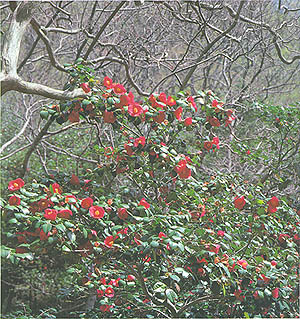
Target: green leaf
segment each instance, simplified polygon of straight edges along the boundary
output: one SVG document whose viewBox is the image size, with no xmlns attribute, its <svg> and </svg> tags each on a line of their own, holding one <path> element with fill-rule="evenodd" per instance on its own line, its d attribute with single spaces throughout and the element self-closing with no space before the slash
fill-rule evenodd
<svg viewBox="0 0 300 319">
<path fill-rule="evenodd" d="M 72 232 L 68 232 L 68 238 L 69 238 L 71 242 L 75 242 L 76 238 L 76 235 Z"/>
<path fill-rule="evenodd" d="M 64 223 L 66 227 L 71 228 L 75 227 L 73 226 L 75 225 L 67 221 L 64 222 Z"/>
<path fill-rule="evenodd" d="M 70 248 L 65 245 L 63 247 L 62 245 L 62 250 L 66 252 L 70 252 L 72 250 Z"/>
<path fill-rule="evenodd" d="M 263 292 L 259 290 L 258 292 L 258 296 L 261 298 L 264 298 L 264 293 Z"/>
<path fill-rule="evenodd" d="M 43 111 L 40 111 L 40 117 L 45 120 L 47 120 L 49 116 L 49 112 L 45 110 L 41 110 Z"/>
<path fill-rule="evenodd" d="M 84 228 L 83 231 L 84 238 L 87 238 L 88 234 L 87 230 Z"/>
<path fill-rule="evenodd" d="M 50 222 L 46 222 L 48 223 L 43 224 L 42 228 L 45 233 L 46 234 L 51 231 L 52 227 L 52 224 Z"/>
<path fill-rule="evenodd" d="M 66 230 L 66 228 L 64 224 L 57 224 L 56 226 L 57 230 L 62 231 L 60 232 L 65 232 Z"/>
<path fill-rule="evenodd" d="M 185 246 L 181 243 L 176 244 L 178 245 L 179 248 L 183 253 L 184 251 Z"/>
<path fill-rule="evenodd" d="M 67 273 L 71 274 L 76 272 L 76 269 L 74 268 L 69 268 L 68 270 L 67 268 Z"/>
<path fill-rule="evenodd" d="M 175 272 L 180 274 L 181 273 L 184 271 L 186 271 L 181 267 L 176 267 L 174 270 Z"/>
<path fill-rule="evenodd" d="M 266 288 L 264 291 L 264 292 L 267 296 L 271 296 L 272 294 L 272 292 L 268 289 Z"/>
<path fill-rule="evenodd" d="M 8 223 L 13 224 L 19 223 L 18 222 L 16 218 L 13 218 L 9 220 Z"/>
<path fill-rule="evenodd" d="M 155 241 L 153 241 L 149 244 L 153 247 L 156 248 L 159 246 L 159 243 Z"/>
<path fill-rule="evenodd" d="M 176 282 L 180 282 L 180 277 L 179 277 L 176 275 L 172 274 L 171 276 L 170 274 L 170 278 L 176 281 Z"/>
<path fill-rule="evenodd" d="M 24 253 L 20 254 L 14 254 L 18 257 L 21 258 L 25 258 L 29 260 L 33 260 L 34 258 L 32 254 L 30 253 Z"/>
<path fill-rule="evenodd" d="M 36 193 L 29 192 L 25 189 L 24 188 L 20 188 L 20 192 L 24 195 L 28 197 L 34 197 L 39 195 Z"/>
<path fill-rule="evenodd" d="M 167 298 L 172 302 L 170 303 L 174 303 L 174 302 L 178 297 L 174 290 L 170 289 L 166 289 L 165 293 Z"/>
<path fill-rule="evenodd" d="M 184 270 L 182 273 L 182 275 L 184 278 L 188 278 L 190 275 L 190 273 Z"/>
<path fill-rule="evenodd" d="M 1 246 L 1 257 L 4 258 L 8 258 L 11 252 L 11 250 L 4 246 Z"/>
</svg>

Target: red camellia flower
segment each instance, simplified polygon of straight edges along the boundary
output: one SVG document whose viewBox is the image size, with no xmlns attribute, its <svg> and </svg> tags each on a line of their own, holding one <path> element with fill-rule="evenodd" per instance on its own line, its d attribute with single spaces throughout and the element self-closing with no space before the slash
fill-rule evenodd
<svg viewBox="0 0 300 319">
<path fill-rule="evenodd" d="M 187 100 L 194 109 L 197 113 L 197 107 L 193 97 L 191 95 L 188 99 L 187 97 Z"/>
<path fill-rule="evenodd" d="M 237 263 L 238 264 L 241 266 L 242 266 L 243 269 L 246 269 L 248 265 L 248 262 L 245 260 L 238 260 Z"/>
<path fill-rule="evenodd" d="M 103 117 L 104 123 L 113 123 L 117 120 L 116 119 L 113 112 L 109 112 L 105 110 L 103 114 Z"/>
<path fill-rule="evenodd" d="M 277 262 L 273 260 L 272 262 L 271 260 L 271 264 L 274 268 L 277 264 Z"/>
<path fill-rule="evenodd" d="M 218 103 L 217 100 L 213 100 L 212 103 L 212 107 L 217 107 Z"/>
<path fill-rule="evenodd" d="M 72 123 L 76 123 L 80 121 L 79 114 L 77 111 L 72 111 L 68 116 L 68 120 Z"/>
<path fill-rule="evenodd" d="M 80 86 L 83 90 L 85 93 L 89 93 L 91 90 L 87 83 L 84 83 L 80 84 Z"/>
<path fill-rule="evenodd" d="M 103 207 L 97 206 L 91 206 L 89 209 L 90 216 L 97 219 L 102 218 L 103 218 L 105 211 Z"/>
<path fill-rule="evenodd" d="M 50 205 L 50 204 L 49 200 L 45 199 L 40 199 L 37 204 L 40 211 L 42 211 L 49 207 Z"/>
<path fill-rule="evenodd" d="M 277 197 L 273 196 L 268 202 L 268 212 L 273 213 L 277 211 L 277 206 L 279 206 L 279 199 Z"/>
<path fill-rule="evenodd" d="M 90 208 L 93 204 L 93 199 L 89 197 L 84 199 L 81 201 L 81 207 L 85 209 L 86 209 Z"/>
<path fill-rule="evenodd" d="M 184 120 L 184 124 L 186 127 L 192 125 L 192 117 L 189 117 Z"/>
<path fill-rule="evenodd" d="M 225 234 L 225 232 L 221 230 L 220 229 L 217 233 L 217 235 L 223 237 Z"/>
<path fill-rule="evenodd" d="M 213 252 L 217 254 L 218 254 L 219 250 L 221 246 L 218 244 L 214 245 L 212 245 L 208 246 L 207 250 L 211 252 Z"/>
<path fill-rule="evenodd" d="M 61 194 L 62 192 L 62 190 L 59 184 L 55 183 L 51 185 L 52 187 L 53 193 L 56 194 L 54 193 L 58 194 Z"/>
<path fill-rule="evenodd" d="M 130 145 L 126 144 L 124 144 L 124 148 L 129 156 L 133 155 L 134 152 L 133 151 Z"/>
<path fill-rule="evenodd" d="M 112 79 L 107 76 L 103 79 L 103 84 L 107 89 L 111 89 L 113 85 L 113 83 Z"/>
<path fill-rule="evenodd" d="M 167 104 L 167 100 L 166 95 L 163 91 L 162 94 L 161 92 L 158 98 L 160 102 Z"/>
<path fill-rule="evenodd" d="M 56 220 L 57 214 L 58 214 L 57 210 L 53 209 L 46 209 L 44 215 L 45 218 L 49 220 L 54 220 L 52 221 Z"/>
<path fill-rule="evenodd" d="M 190 170 L 187 166 L 187 161 L 188 160 L 184 159 L 180 161 L 179 162 L 175 168 L 175 170 L 178 174 L 181 179 L 186 179 L 190 177 L 191 175 L 191 168 Z"/>
<path fill-rule="evenodd" d="M 234 203 L 235 208 L 242 210 L 246 203 L 245 198 L 244 200 L 244 196 L 242 196 L 238 198 L 238 197 L 235 198 Z"/>
<path fill-rule="evenodd" d="M 136 280 L 135 276 L 131 275 L 128 275 L 127 277 L 127 281 L 135 281 Z"/>
<path fill-rule="evenodd" d="M 214 127 L 219 127 L 221 125 L 219 120 L 218 119 L 214 117 L 210 117 L 209 120 L 210 125 Z"/>
<path fill-rule="evenodd" d="M 73 214 L 71 210 L 67 209 L 63 209 L 63 210 L 58 211 L 58 217 L 65 219 L 70 219 Z"/>
<path fill-rule="evenodd" d="M 231 117 L 234 111 L 232 109 L 228 109 L 227 111 L 226 109 L 226 113 L 227 117 Z"/>
<path fill-rule="evenodd" d="M 110 312 L 110 309 L 114 306 L 110 305 L 101 305 L 100 308 L 101 312 Z"/>
<path fill-rule="evenodd" d="M 39 236 L 41 241 L 45 241 L 49 239 L 48 238 L 50 235 L 50 233 L 46 234 L 43 230 L 40 230 Z"/>
<path fill-rule="evenodd" d="M 205 141 L 204 144 L 204 148 L 208 151 L 212 149 L 213 143 L 210 141 Z"/>
<path fill-rule="evenodd" d="M 27 252 L 27 249 L 22 247 L 17 247 L 15 252 L 18 254 L 22 254 Z"/>
<path fill-rule="evenodd" d="M 162 239 L 163 237 L 167 237 L 165 233 L 161 232 L 160 232 L 158 236 L 158 237 Z"/>
<path fill-rule="evenodd" d="M 178 107 L 174 113 L 175 116 L 177 120 L 181 121 L 183 119 L 181 117 L 183 112 L 183 108 L 181 107 L 179 107 L 179 109 Z"/>
<path fill-rule="evenodd" d="M 111 279 L 109 283 L 107 284 L 109 285 L 117 287 L 119 287 L 119 282 L 121 279 L 122 278 L 119 278 L 115 279 Z"/>
<path fill-rule="evenodd" d="M 272 294 L 273 298 L 277 299 L 279 296 L 279 288 L 275 288 L 274 290 L 273 288 Z"/>
<path fill-rule="evenodd" d="M 279 199 L 277 197 L 273 196 L 268 202 L 268 204 L 274 207 L 277 207 L 279 204 Z"/>
<path fill-rule="evenodd" d="M 245 296 L 241 295 L 242 291 L 241 289 L 237 289 L 239 290 L 235 290 L 234 293 L 235 296 L 237 300 L 243 301 L 245 298 Z"/>
<path fill-rule="evenodd" d="M 20 189 L 20 188 L 24 186 L 25 183 L 24 182 L 21 178 L 18 178 L 18 179 L 10 181 L 8 185 L 8 189 L 11 191 L 15 191 Z"/>
<path fill-rule="evenodd" d="M 131 104 L 129 104 L 128 108 L 128 112 L 130 116 L 136 117 L 142 114 L 143 113 L 143 109 L 141 105 L 135 102 Z"/>
<path fill-rule="evenodd" d="M 234 121 L 236 118 L 237 117 L 231 116 L 227 118 L 225 122 L 225 127 L 229 126 L 233 120 Z"/>
<path fill-rule="evenodd" d="M 212 143 L 217 146 L 215 147 L 218 149 L 220 149 L 219 142 L 219 138 L 217 137 L 213 137 Z"/>
<path fill-rule="evenodd" d="M 126 93 L 126 90 L 123 85 L 116 83 L 118 84 L 113 84 L 113 90 L 115 94 L 122 95 Z"/>
<path fill-rule="evenodd" d="M 120 98 L 120 103 L 116 103 L 115 106 L 121 108 L 124 106 L 127 106 L 129 103 L 129 97 L 126 95 L 121 95 Z"/>
<path fill-rule="evenodd" d="M 174 98 L 170 96 L 169 95 L 166 103 L 168 106 L 172 106 L 176 105 L 176 102 Z"/>
<path fill-rule="evenodd" d="M 78 201 L 77 200 L 75 196 L 73 195 L 67 195 L 65 198 L 65 203 L 74 204 Z"/>
<path fill-rule="evenodd" d="M 103 85 L 108 89 L 112 88 L 113 84 L 113 83 L 112 79 L 106 76 L 105 76 L 103 81 Z"/>
<path fill-rule="evenodd" d="M 152 106 L 156 103 L 156 99 L 152 93 L 149 98 L 150 104 L 151 102 Z"/>
<path fill-rule="evenodd" d="M 255 300 L 260 299 L 258 292 L 259 291 L 255 291 L 253 294 L 254 299 L 257 299 Z"/>
<path fill-rule="evenodd" d="M 20 198 L 14 195 L 10 197 L 8 203 L 9 201 L 9 205 L 13 206 L 17 206 L 20 205 L 20 201 L 21 202 Z"/>
<path fill-rule="evenodd" d="M 102 290 L 97 289 L 97 297 L 100 298 L 104 296 L 104 291 Z"/>
<path fill-rule="evenodd" d="M 150 204 L 147 202 L 145 198 L 142 198 L 139 203 L 139 206 L 143 206 L 147 209 L 151 208 L 150 207 Z"/>
<path fill-rule="evenodd" d="M 140 145 L 145 146 L 146 140 L 144 136 L 142 136 L 140 137 L 135 139 L 134 142 L 134 147 L 138 147 L 139 144 L 142 144 Z"/>
<path fill-rule="evenodd" d="M 115 239 L 115 237 L 113 236 L 107 236 L 104 241 L 104 245 L 109 248 L 111 248 L 113 246 Z"/>
<path fill-rule="evenodd" d="M 128 217 L 128 213 L 126 209 L 127 208 L 119 208 L 117 212 L 118 217 L 123 220 L 126 220 Z"/>
<path fill-rule="evenodd" d="M 107 287 L 109 288 L 106 288 L 105 292 L 105 296 L 109 298 L 113 298 L 115 294 L 113 288 L 111 287 Z"/>
<path fill-rule="evenodd" d="M 80 184 L 80 181 L 78 177 L 74 174 L 72 174 L 72 176 L 70 180 L 70 184 L 75 186 Z"/>
<path fill-rule="evenodd" d="M 162 123 L 165 119 L 165 112 L 159 112 L 159 114 L 157 116 L 153 117 L 153 120 L 157 123 Z"/>
</svg>

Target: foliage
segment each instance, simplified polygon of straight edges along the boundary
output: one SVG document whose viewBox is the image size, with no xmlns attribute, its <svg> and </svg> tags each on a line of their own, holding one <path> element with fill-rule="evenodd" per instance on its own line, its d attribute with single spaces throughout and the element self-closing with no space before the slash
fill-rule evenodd
<svg viewBox="0 0 300 319">
<path fill-rule="evenodd" d="M 24 183 L 21 178 L 9 182 L 9 196 L 3 202 L 2 226 L 3 234 L 1 251 L 4 269 L 20 269 L 35 265 L 45 273 L 58 271 L 66 274 L 65 283 L 60 292 L 74 307 L 82 297 L 86 303 L 72 312 L 70 316 L 91 318 L 106 317 L 146 318 L 167 317 L 209 318 L 222 317 L 296 317 L 299 304 L 297 280 L 300 274 L 297 267 L 299 256 L 299 214 L 288 197 L 265 187 L 262 183 L 250 183 L 237 173 L 225 174 L 218 172 L 211 175 L 204 173 L 203 164 L 209 161 L 212 168 L 217 160 L 223 134 L 228 134 L 237 120 L 235 112 L 219 100 L 211 91 L 200 92 L 194 97 L 183 91 L 171 97 L 162 92 L 139 101 L 119 83 L 115 83 L 107 76 L 101 84 L 94 76 L 91 68 L 81 59 L 67 66 L 71 78 L 65 89 L 70 90 L 80 86 L 87 94 L 86 98 L 60 102 L 54 105 L 46 105 L 39 114 L 46 123 L 56 121 L 59 125 L 84 121 L 97 129 L 97 140 L 91 152 L 94 165 L 80 175 L 54 172 L 49 176 Z M 295 144 L 293 136 L 286 141 L 287 135 L 295 133 L 284 112 L 273 125 L 280 132 L 273 137 L 282 138 L 279 153 L 270 153 L 266 160 L 270 161 L 269 179 L 276 173 L 286 157 L 293 160 Z M 264 154 L 265 144 L 248 154 L 243 143 L 235 142 L 232 146 L 236 151 L 248 155 L 250 164 Z M 103 123 L 114 131 L 113 139 L 103 133 L 100 127 Z M 48 310 L 49 318 L 56 318 L 57 309 Z M 62 306 L 58 311 L 60 315 L 69 316 Z M 271 107 L 266 111 L 265 121 L 273 111 Z"/>
</svg>

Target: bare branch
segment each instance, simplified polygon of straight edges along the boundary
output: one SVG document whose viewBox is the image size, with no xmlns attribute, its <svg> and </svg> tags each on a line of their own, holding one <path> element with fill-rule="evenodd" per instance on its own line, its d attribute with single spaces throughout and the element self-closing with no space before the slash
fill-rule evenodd
<svg viewBox="0 0 300 319">
<path fill-rule="evenodd" d="M 47 52 L 52 66 L 59 70 L 59 71 L 66 72 L 68 71 L 57 61 L 55 57 L 49 40 L 47 36 L 45 35 L 37 21 L 33 18 L 31 21 L 31 24 L 36 33 L 38 34 L 44 43 L 46 47 Z"/>
<path fill-rule="evenodd" d="M 126 2 L 125 1 L 121 1 L 123 2 L 120 2 L 113 12 L 101 27 L 99 31 L 90 45 L 87 51 L 84 56 L 84 58 L 86 61 L 89 55 L 92 51 L 97 42 L 107 26 L 110 22 L 111 21 Z"/>
<path fill-rule="evenodd" d="M 235 26 L 237 25 L 242 8 L 245 2 L 245 0 L 241 0 L 236 15 L 235 13 L 234 21 L 230 26 L 206 46 L 202 51 L 199 57 L 197 58 L 196 63 L 199 63 L 205 54 L 208 53 L 211 48 L 220 40 L 227 34 L 234 29 Z M 185 88 L 190 79 L 195 71 L 197 67 L 197 65 L 195 65 L 195 66 L 191 68 L 183 81 L 181 86 L 180 88 L 181 90 Z"/>
<path fill-rule="evenodd" d="M 18 77 L 15 78 L 7 77 L 1 81 L 1 75 L 0 77 L 0 82 L 2 82 L 2 87 L 1 96 L 7 92 L 12 90 L 23 93 L 28 94 L 33 94 L 38 95 L 52 99 L 59 100 L 67 100 L 80 97 L 84 98 L 86 95 L 81 88 L 76 89 L 73 91 L 65 91 L 54 89 L 44 85 L 36 83 L 27 82 Z"/>
</svg>

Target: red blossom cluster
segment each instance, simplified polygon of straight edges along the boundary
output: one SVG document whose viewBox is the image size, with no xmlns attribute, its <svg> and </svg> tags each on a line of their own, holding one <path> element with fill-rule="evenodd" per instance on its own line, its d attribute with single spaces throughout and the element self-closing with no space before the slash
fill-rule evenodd
<svg viewBox="0 0 300 319">
<path fill-rule="evenodd" d="M 277 207 L 279 206 L 279 199 L 275 196 L 273 196 L 268 202 L 268 212 L 273 213 L 277 211 Z"/>
<path fill-rule="evenodd" d="M 205 141 L 203 145 L 204 149 L 208 151 L 212 150 L 214 145 L 215 145 L 216 149 L 220 149 L 219 142 L 219 138 L 217 137 L 213 137 L 212 141 Z"/>
<path fill-rule="evenodd" d="M 184 156 L 184 159 L 180 160 L 177 164 L 175 168 L 176 169 L 174 169 L 181 179 L 186 179 L 190 177 L 191 175 L 191 169 L 187 166 L 192 163 L 191 159 L 187 156 Z"/>
<path fill-rule="evenodd" d="M 231 122 L 235 120 L 237 118 L 233 115 L 234 113 L 235 112 L 231 109 L 224 110 L 223 105 L 225 104 L 222 102 L 218 102 L 215 98 L 211 103 L 212 111 L 214 114 L 212 117 L 210 113 L 207 117 L 206 120 L 212 127 L 220 127 L 221 125 L 221 120 L 222 122 L 225 117 L 225 127 L 226 127 L 231 124 Z"/>
</svg>

